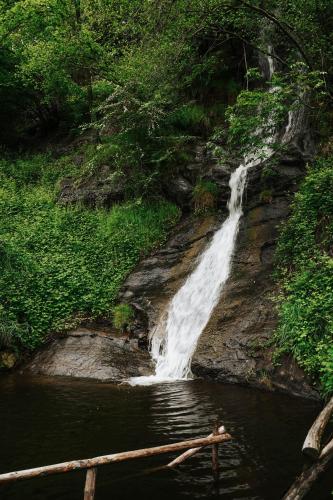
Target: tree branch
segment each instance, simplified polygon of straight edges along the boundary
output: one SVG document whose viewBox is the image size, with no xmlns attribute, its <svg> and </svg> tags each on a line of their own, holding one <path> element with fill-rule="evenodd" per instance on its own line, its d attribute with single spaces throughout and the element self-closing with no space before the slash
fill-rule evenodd
<svg viewBox="0 0 333 500">
<path fill-rule="evenodd" d="M 273 22 L 277 26 L 278 26 L 283 33 L 290 39 L 297 48 L 307 65 L 312 69 L 312 65 L 306 53 L 300 43 L 297 39 L 295 35 L 288 25 L 281 21 L 268 11 L 260 7 L 255 6 L 250 4 L 244 0 L 239 0 L 242 5 L 247 8 L 251 10 L 260 14 Z"/>
</svg>

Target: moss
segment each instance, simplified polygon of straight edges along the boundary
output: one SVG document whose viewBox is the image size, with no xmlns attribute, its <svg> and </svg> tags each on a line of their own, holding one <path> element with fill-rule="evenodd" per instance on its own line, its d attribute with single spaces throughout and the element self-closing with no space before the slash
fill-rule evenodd
<svg viewBox="0 0 333 500">
<path fill-rule="evenodd" d="M 133 322 L 134 318 L 134 310 L 132 306 L 123 302 L 122 304 L 119 304 L 113 308 L 113 326 L 117 329 L 122 331 L 126 331 L 130 327 Z"/>
<path fill-rule="evenodd" d="M 260 200 L 261 202 L 266 204 L 267 203 L 272 203 L 273 199 L 273 191 L 270 189 L 264 189 L 260 194 Z"/>
<path fill-rule="evenodd" d="M 216 206 L 217 199 L 219 191 L 218 187 L 215 183 L 211 181 L 201 180 L 196 185 L 193 191 L 193 198 L 195 210 L 195 213 L 198 214 L 208 213 L 214 210 Z"/>
</svg>

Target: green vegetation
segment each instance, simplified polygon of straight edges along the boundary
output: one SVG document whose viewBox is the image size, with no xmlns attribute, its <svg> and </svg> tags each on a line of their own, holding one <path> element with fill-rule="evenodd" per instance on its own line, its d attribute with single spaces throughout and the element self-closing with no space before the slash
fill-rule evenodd
<svg viewBox="0 0 333 500">
<path fill-rule="evenodd" d="M 2 273 L 0 277 L 1 315 L 1 342 L 8 345 L 12 342 L 19 346 L 34 348 L 49 334 L 71 327 L 84 318 L 110 315 L 120 285 L 142 255 L 148 252 L 165 238 L 171 225 L 178 219 L 179 211 L 175 206 L 164 201 L 146 202 L 138 200 L 115 206 L 110 210 L 89 210 L 82 207 L 65 208 L 56 204 L 54 194 L 48 185 L 35 179 L 48 177 L 48 170 L 53 171 L 55 165 L 40 157 L 16 163 L 3 162 L 1 171 L 0 222 L 0 257 Z M 9 170 L 12 176 L 7 176 Z"/>
<path fill-rule="evenodd" d="M 198 214 L 206 213 L 213 210 L 215 207 L 217 202 L 218 192 L 219 192 L 218 187 L 214 182 L 205 180 L 200 180 L 196 185 L 193 191 L 193 199 L 194 203 L 195 211 Z"/>
<path fill-rule="evenodd" d="M 128 304 L 123 303 L 118 305 L 114 307 L 113 312 L 113 323 L 114 327 L 122 331 L 126 331 L 131 325 L 134 319 L 134 312 L 133 307 Z"/>
<path fill-rule="evenodd" d="M 291 217 L 284 227 L 279 242 L 277 255 L 282 292 L 280 298 L 280 324 L 276 336 L 276 340 L 279 347 L 278 353 L 291 352 L 300 365 L 310 374 L 321 381 L 323 390 L 328 393 L 333 391 L 333 244 L 333 156 L 319 159 L 309 170 L 308 174 L 295 198 Z"/>
</svg>

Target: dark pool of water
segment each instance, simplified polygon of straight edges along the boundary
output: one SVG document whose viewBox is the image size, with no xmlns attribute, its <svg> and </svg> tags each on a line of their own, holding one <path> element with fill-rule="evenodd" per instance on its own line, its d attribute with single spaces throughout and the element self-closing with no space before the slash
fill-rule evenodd
<svg viewBox="0 0 333 500">
<path fill-rule="evenodd" d="M 220 447 L 220 461 L 221 477 L 218 488 L 212 484 L 210 450 L 205 451 L 188 461 L 176 471 L 159 471 L 148 474 L 147 469 L 165 464 L 172 458 L 168 455 L 118 464 L 104 466 L 98 470 L 96 500 L 137 500 L 146 499 L 169 500 L 197 498 L 236 499 L 279 499 L 302 467 L 301 445 L 308 428 L 318 411 L 318 405 L 314 402 L 228 385 L 213 384 L 199 381 L 134 388 L 75 381 L 25 378 L 18 376 L 0 378 L 0 472 L 4 472 L 104 454 L 163 444 L 206 435 L 211 431 L 213 422 L 217 419 L 224 424 L 235 440 Z M 0 487 L 0 500 L 49 500 L 57 499 L 74 500 L 83 498 L 84 473 L 78 472 L 20 482 Z M 309 498 L 320 500 L 329 498 L 329 478 L 325 477 Z"/>
</svg>

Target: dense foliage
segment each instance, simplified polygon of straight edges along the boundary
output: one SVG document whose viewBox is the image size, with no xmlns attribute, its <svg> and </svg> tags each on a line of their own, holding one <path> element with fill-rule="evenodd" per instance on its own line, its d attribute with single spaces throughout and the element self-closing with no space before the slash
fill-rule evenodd
<svg viewBox="0 0 333 500">
<path fill-rule="evenodd" d="M 310 374 L 320 378 L 326 392 L 333 392 L 333 222 L 333 159 L 331 155 L 328 159 L 321 159 L 310 169 L 306 178 L 295 198 L 291 217 L 285 226 L 281 235 L 277 253 L 282 291 L 280 310 L 280 325 L 276 336 L 280 352 L 291 352 L 300 364 Z"/>
<path fill-rule="evenodd" d="M 41 156 L 18 162 L 3 161 L 0 166 L 1 187 L 0 202 L 0 259 L 1 263 L 0 290 L 1 299 L 0 322 L 0 341 L 4 344 L 14 344 L 30 348 L 36 347 L 46 335 L 61 331 L 74 325 L 82 319 L 110 315 L 119 288 L 126 276 L 144 253 L 148 252 L 165 238 L 169 227 L 178 219 L 178 209 L 173 205 L 164 201 L 148 202 L 135 201 L 114 207 L 111 211 L 86 209 L 81 207 L 65 208 L 56 204 L 54 192 L 45 180 L 48 172 L 54 170 L 54 165 Z M 36 166 L 44 170 L 40 180 Z M 26 182 L 22 181 L 23 174 Z"/>
</svg>

